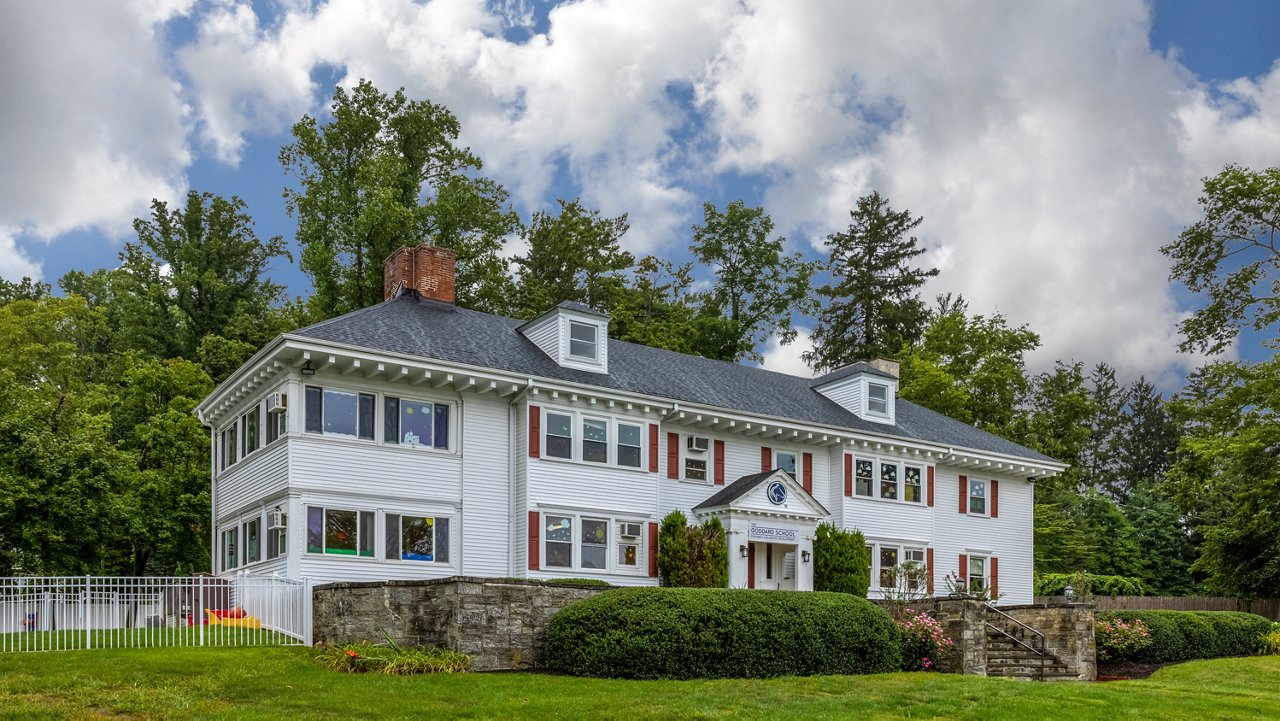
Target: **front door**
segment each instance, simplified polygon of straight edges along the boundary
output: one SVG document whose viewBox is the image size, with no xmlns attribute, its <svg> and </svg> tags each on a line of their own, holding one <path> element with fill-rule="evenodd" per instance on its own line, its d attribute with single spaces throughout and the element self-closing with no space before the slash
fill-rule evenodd
<svg viewBox="0 0 1280 721">
<path fill-rule="evenodd" d="M 756 572 L 755 574 L 756 556 L 756 543 L 753 542 L 748 545 L 748 564 L 747 568 L 748 574 L 747 587 L 752 590 L 756 587 L 755 582 Z"/>
</svg>

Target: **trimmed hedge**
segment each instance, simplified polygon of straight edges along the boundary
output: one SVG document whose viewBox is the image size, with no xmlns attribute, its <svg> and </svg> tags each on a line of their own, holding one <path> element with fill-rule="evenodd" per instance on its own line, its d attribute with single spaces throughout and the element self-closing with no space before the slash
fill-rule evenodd
<svg viewBox="0 0 1280 721">
<path fill-rule="evenodd" d="M 1126 621 L 1141 620 L 1150 628 L 1152 644 L 1134 653 L 1132 658 L 1116 659 L 1148 663 L 1160 663 L 1196 659 L 1251 655 L 1258 651 L 1262 637 L 1271 627 L 1271 622 L 1264 617 L 1249 613 L 1221 611 L 1117 611 L 1097 614 L 1099 619 L 1109 617 Z"/>
<path fill-rule="evenodd" d="M 1055 596 L 1062 595 L 1067 585 L 1072 585 L 1079 598 L 1088 595 L 1101 596 L 1147 596 L 1147 590 L 1141 579 L 1135 577 L 1081 573 L 1072 574 L 1060 573 L 1039 574 L 1034 581 L 1034 591 L 1036 596 Z M 1082 582 L 1086 587 L 1081 588 Z"/>
<path fill-rule="evenodd" d="M 617 589 L 571 604 L 556 614 L 548 626 L 544 656 L 550 668 L 577 676 L 640 679 L 762 678 L 789 675 L 860 674 L 896 671 L 901 663 L 900 639 L 896 625 L 883 610 L 863 599 L 840 593 L 646 587 Z"/>
</svg>

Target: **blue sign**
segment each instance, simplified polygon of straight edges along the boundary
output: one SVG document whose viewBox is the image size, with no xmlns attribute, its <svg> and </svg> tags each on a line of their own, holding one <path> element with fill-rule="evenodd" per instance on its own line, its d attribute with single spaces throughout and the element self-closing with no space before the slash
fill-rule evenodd
<svg viewBox="0 0 1280 721">
<path fill-rule="evenodd" d="M 775 505 L 781 505 L 785 503 L 787 499 L 787 489 L 783 482 L 775 480 L 768 485 L 767 490 L 767 494 L 769 501 Z"/>
</svg>

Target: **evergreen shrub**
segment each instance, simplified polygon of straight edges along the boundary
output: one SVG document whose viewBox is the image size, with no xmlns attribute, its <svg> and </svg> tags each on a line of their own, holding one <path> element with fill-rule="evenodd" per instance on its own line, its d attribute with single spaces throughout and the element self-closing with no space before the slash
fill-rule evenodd
<svg viewBox="0 0 1280 721">
<path fill-rule="evenodd" d="M 844 594 L 754 590 L 644 587 L 617 589 L 567 606 L 552 618 L 547 631 L 544 657 L 549 668 L 578 676 L 638 679 L 759 678 L 789 675 L 860 674 L 896 671 L 902 663 L 898 627 L 884 611 L 867 601 Z"/>
<path fill-rule="evenodd" d="M 1258 651 L 1263 637 L 1271 628 L 1271 622 L 1264 617 L 1249 613 L 1221 611 L 1117 611 L 1098 614 L 1098 621 L 1121 621 L 1129 623 L 1139 619 L 1149 628 L 1151 644 L 1133 651 L 1131 657 L 1113 659 L 1119 661 L 1133 661 L 1147 663 L 1161 663 L 1186 660 L 1251 655 Z"/>
<path fill-rule="evenodd" d="M 813 546 L 814 568 L 814 591 L 826 591 L 851 594 L 860 598 L 866 598 L 870 584 L 870 559 L 867 554 L 865 538 L 861 532 L 844 530 L 829 523 L 818 524 Z"/>
<path fill-rule="evenodd" d="M 1060 573 L 1049 573 L 1036 576 L 1034 583 L 1036 596 L 1062 596 L 1066 586 L 1071 585 L 1078 599 L 1083 599 L 1089 596 L 1146 596 L 1148 592 L 1141 579 L 1135 577 L 1081 573 L 1070 574 Z"/>
<path fill-rule="evenodd" d="M 657 559 L 660 582 L 663 586 L 701 588 L 725 588 L 728 584 L 728 549 L 722 522 L 717 518 L 711 518 L 700 526 L 687 524 L 687 519 L 680 511 L 672 511 L 663 520 L 660 527 Z"/>
</svg>

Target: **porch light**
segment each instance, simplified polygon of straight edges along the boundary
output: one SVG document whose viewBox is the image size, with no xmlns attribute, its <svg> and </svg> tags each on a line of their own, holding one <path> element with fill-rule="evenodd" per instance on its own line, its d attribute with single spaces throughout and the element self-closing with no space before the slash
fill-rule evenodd
<svg viewBox="0 0 1280 721">
<path fill-rule="evenodd" d="M 748 546 L 744 544 L 739 547 L 740 555 L 743 559 L 748 557 Z"/>
<path fill-rule="evenodd" d="M 300 370 L 301 374 L 309 376 L 315 375 L 316 369 L 312 365 L 311 361 L 308 359 Z"/>
<path fill-rule="evenodd" d="M 806 550 L 801 550 L 801 558 L 803 563 L 810 563 L 811 555 L 810 551 Z"/>
<path fill-rule="evenodd" d="M 1068 603 L 1074 602 L 1075 596 L 1075 590 L 1071 585 L 1067 585 L 1064 589 L 1064 595 Z"/>
</svg>

